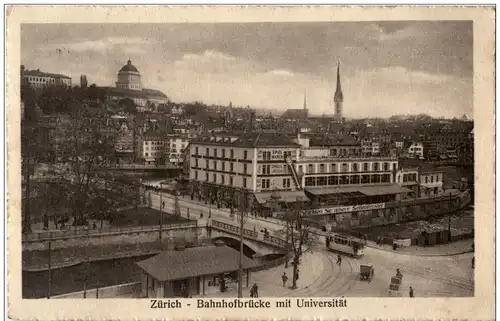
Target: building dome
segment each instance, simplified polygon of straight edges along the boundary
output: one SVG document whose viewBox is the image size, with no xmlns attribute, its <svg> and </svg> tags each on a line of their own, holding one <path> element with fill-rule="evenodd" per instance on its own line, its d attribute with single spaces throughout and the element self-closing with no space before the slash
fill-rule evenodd
<svg viewBox="0 0 500 321">
<path fill-rule="evenodd" d="M 131 60 L 128 60 L 127 64 L 123 66 L 120 70 L 120 72 L 138 72 L 137 68 L 133 65 L 132 66 Z"/>
</svg>

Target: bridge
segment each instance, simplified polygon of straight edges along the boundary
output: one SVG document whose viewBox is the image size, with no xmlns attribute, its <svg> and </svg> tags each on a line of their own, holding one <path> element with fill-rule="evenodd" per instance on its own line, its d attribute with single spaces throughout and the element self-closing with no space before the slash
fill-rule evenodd
<svg viewBox="0 0 500 321">
<path fill-rule="evenodd" d="M 121 228 L 109 227 L 94 229 L 60 230 L 50 231 L 43 231 L 22 236 L 23 250 L 45 250 L 48 242 L 52 241 L 52 249 L 76 246 L 84 246 L 90 244 L 101 244 L 105 245 L 114 244 L 127 244 L 131 242 L 146 243 L 158 240 L 160 233 L 160 227 L 165 238 L 184 239 L 202 238 L 222 241 L 227 245 L 240 251 L 240 227 L 222 220 L 202 219 L 187 222 L 172 224 L 148 226 L 126 227 Z M 249 229 L 243 229 L 244 245 L 244 254 L 249 257 L 256 257 L 281 252 L 286 245 L 286 241 L 279 238 Z"/>
<path fill-rule="evenodd" d="M 277 253 L 282 253 L 288 242 L 280 238 L 257 231 L 243 228 L 243 239 L 244 237 L 243 248 L 244 254 L 249 257 L 262 256 Z M 210 220 L 207 224 L 207 229 L 208 237 L 215 241 L 216 240 L 221 240 L 229 246 L 239 250 L 240 242 L 240 227 L 235 225 L 216 220 Z"/>
</svg>

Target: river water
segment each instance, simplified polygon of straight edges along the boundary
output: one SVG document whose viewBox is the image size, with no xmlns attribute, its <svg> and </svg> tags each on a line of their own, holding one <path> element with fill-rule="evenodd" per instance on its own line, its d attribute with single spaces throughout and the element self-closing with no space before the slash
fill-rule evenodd
<svg viewBox="0 0 500 321">
<path fill-rule="evenodd" d="M 134 263 L 148 258 L 153 255 L 146 255 L 129 258 L 125 258 L 99 261 L 92 262 L 87 265 L 83 264 L 79 264 L 74 266 L 56 269 L 51 270 L 51 294 L 56 295 L 73 292 L 82 291 L 85 286 L 85 276 L 87 276 L 87 289 L 109 286 L 131 282 L 140 281 L 141 269 Z M 23 271 L 22 276 L 22 282 L 23 298 L 40 298 L 47 297 L 48 292 L 48 271 L 30 272 Z"/>
</svg>

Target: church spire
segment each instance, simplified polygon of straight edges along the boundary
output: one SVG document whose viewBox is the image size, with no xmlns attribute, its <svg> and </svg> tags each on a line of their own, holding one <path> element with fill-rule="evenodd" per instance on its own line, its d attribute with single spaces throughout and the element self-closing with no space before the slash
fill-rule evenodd
<svg viewBox="0 0 500 321">
<path fill-rule="evenodd" d="M 305 89 L 304 94 L 303 109 L 306 110 L 307 110 L 307 102 L 306 91 Z"/>
<path fill-rule="evenodd" d="M 343 119 L 343 95 L 341 87 L 340 76 L 340 63 L 339 61 L 337 68 L 337 77 L 336 90 L 334 96 L 334 105 L 335 117 L 338 121 L 342 121 Z"/>
<path fill-rule="evenodd" d="M 334 98 L 336 102 L 342 102 L 343 100 L 343 95 L 341 87 L 340 74 L 340 62 L 338 62 L 337 71 L 337 78 L 336 89 Z"/>
</svg>

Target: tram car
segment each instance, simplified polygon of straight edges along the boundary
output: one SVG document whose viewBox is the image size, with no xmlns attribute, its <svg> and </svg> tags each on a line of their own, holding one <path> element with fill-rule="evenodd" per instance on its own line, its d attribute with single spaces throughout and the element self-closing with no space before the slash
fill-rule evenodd
<svg viewBox="0 0 500 321">
<path fill-rule="evenodd" d="M 358 238 L 351 237 L 338 234 L 333 234 L 326 237 L 326 246 L 329 250 L 349 255 L 355 257 L 360 257 L 364 255 L 365 241 Z"/>
</svg>

